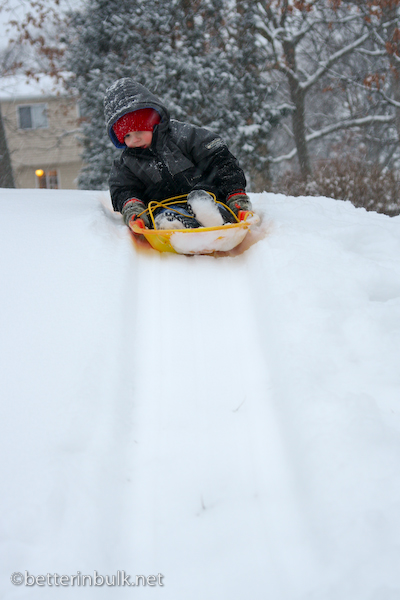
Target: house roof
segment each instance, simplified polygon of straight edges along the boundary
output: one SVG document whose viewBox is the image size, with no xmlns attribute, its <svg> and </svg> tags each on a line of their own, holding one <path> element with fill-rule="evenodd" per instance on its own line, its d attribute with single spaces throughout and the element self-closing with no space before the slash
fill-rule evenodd
<svg viewBox="0 0 400 600">
<path fill-rule="evenodd" d="M 39 75 L 38 80 L 28 79 L 26 75 L 14 75 L 16 76 L 0 77 L 0 101 L 27 100 L 38 100 L 66 94 L 65 89 L 61 83 L 56 83 L 54 79 L 48 75 Z"/>
</svg>

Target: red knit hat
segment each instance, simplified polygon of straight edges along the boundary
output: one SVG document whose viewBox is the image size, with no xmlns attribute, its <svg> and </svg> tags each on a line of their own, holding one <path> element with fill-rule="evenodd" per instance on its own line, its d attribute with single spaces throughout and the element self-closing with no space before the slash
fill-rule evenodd
<svg viewBox="0 0 400 600">
<path fill-rule="evenodd" d="M 133 131 L 153 131 L 154 126 L 158 124 L 161 120 L 159 113 L 155 110 L 151 108 L 144 108 L 126 114 L 116 121 L 112 127 L 119 142 L 123 145 L 125 135 Z"/>
</svg>

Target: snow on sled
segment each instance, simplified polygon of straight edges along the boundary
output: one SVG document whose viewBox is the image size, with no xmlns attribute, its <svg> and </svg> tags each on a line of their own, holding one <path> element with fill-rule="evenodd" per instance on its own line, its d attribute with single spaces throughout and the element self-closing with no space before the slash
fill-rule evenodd
<svg viewBox="0 0 400 600">
<path fill-rule="evenodd" d="M 138 218 L 130 223 L 130 228 L 135 235 L 143 235 L 147 241 L 152 247 L 160 252 L 169 252 L 188 255 L 201 254 L 210 254 L 232 250 L 242 242 L 250 230 L 251 226 L 259 222 L 259 217 L 250 211 L 241 211 L 238 218 L 232 213 L 236 222 L 214 227 L 206 227 L 175 229 L 156 229 L 153 213 L 156 208 L 168 206 L 173 209 L 173 204 L 180 204 L 185 201 L 186 194 L 160 202 L 152 201 L 144 212 L 148 213 L 153 223 L 154 230 L 146 228 L 142 219 Z M 223 204 L 217 201 L 218 204 Z"/>
</svg>

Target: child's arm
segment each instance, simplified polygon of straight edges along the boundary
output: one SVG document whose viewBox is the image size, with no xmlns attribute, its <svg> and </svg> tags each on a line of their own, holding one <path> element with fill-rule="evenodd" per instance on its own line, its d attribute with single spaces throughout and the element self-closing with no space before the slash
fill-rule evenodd
<svg viewBox="0 0 400 600">
<path fill-rule="evenodd" d="M 124 221 L 128 227 L 130 222 L 140 216 L 146 227 L 150 227 L 150 223 L 147 214 L 140 214 L 147 208 L 141 198 L 143 191 L 143 186 L 138 178 L 136 178 L 130 170 L 126 168 L 121 159 L 115 161 L 111 170 L 109 181 L 110 193 L 114 210 L 120 212 L 124 219 Z"/>
<path fill-rule="evenodd" d="M 172 130 L 176 132 L 178 145 L 184 144 L 183 150 L 191 159 L 201 172 L 201 177 L 196 184 L 193 189 L 201 189 L 214 192 L 220 198 L 225 201 L 234 193 L 245 194 L 246 180 L 244 173 L 237 160 L 231 153 L 223 140 L 216 134 L 203 128 L 184 123 L 172 122 Z"/>
<path fill-rule="evenodd" d="M 132 172 L 124 163 L 123 156 L 121 158 L 114 161 L 109 178 L 109 185 L 111 198 L 114 210 L 122 213 L 124 205 L 130 200 L 139 202 L 143 204 L 142 210 L 146 209 L 142 199 L 144 196 L 144 185 Z"/>
</svg>

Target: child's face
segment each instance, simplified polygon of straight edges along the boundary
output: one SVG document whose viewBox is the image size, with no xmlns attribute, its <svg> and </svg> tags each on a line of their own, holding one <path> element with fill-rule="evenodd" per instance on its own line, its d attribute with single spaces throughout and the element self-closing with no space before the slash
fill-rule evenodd
<svg viewBox="0 0 400 600">
<path fill-rule="evenodd" d="M 125 143 L 128 148 L 147 148 L 151 145 L 152 139 L 152 135 L 153 135 L 151 131 L 132 131 L 125 135 L 124 140 Z"/>
</svg>

